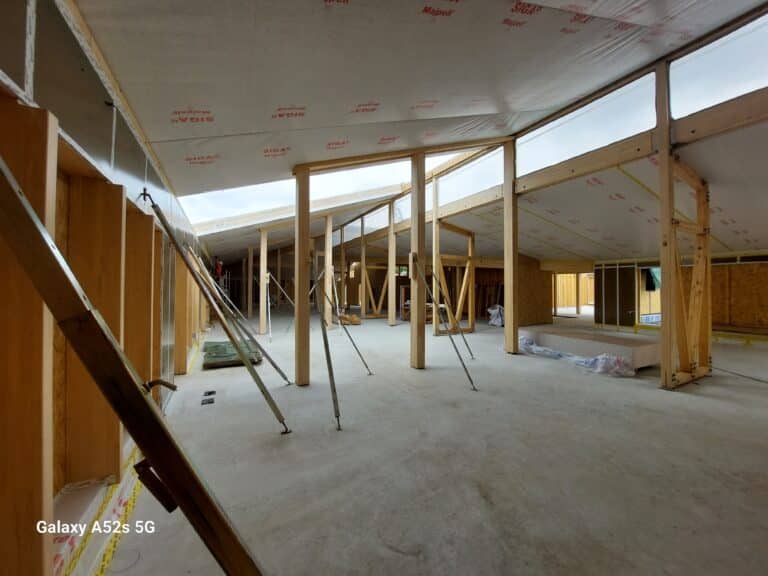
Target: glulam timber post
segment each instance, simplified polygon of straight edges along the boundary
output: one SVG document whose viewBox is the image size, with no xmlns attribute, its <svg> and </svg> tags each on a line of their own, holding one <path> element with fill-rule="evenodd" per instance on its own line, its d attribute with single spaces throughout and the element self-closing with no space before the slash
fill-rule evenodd
<svg viewBox="0 0 768 576">
<path fill-rule="evenodd" d="M 476 258 L 475 233 L 473 232 L 468 238 L 468 259 L 467 263 L 469 280 L 468 289 L 468 331 L 474 332 L 476 321 L 476 276 L 475 272 L 476 268 L 475 262 Z M 457 320 L 461 321 L 460 316 Z"/>
<path fill-rule="evenodd" d="M 348 273 L 345 246 L 345 240 L 344 227 L 340 227 L 340 232 L 340 288 L 340 292 L 338 296 L 340 300 L 339 304 L 345 312 L 347 308 L 347 279 Z"/>
<path fill-rule="evenodd" d="M 266 334 L 268 330 L 269 283 L 268 256 L 268 232 L 265 228 L 260 231 L 259 258 L 259 334 Z"/>
<path fill-rule="evenodd" d="M 503 229 L 504 247 L 504 343 L 506 352 L 515 354 L 519 352 L 518 347 L 519 290 L 518 257 L 518 199 L 515 188 L 516 171 L 515 154 L 515 141 L 510 141 L 503 144 L 503 170 L 504 176 L 503 185 L 504 231 Z"/>
<path fill-rule="evenodd" d="M 661 266 L 661 312 L 662 316 L 661 329 L 661 386 L 665 388 L 673 388 L 675 384 L 674 346 L 675 314 L 675 288 L 677 281 L 676 250 L 676 241 L 673 223 L 674 213 L 674 195 L 671 148 L 669 78 L 669 63 L 663 62 L 656 67 L 656 105 L 659 178 L 661 232 L 660 262 Z"/>
<path fill-rule="evenodd" d="M 425 155 L 422 151 L 411 156 L 412 177 L 411 184 L 411 235 L 410 252 L 417 257 L 420 266 L 425 270 L 425 192 L 426 188 L 425 173 Z M 425 367 L 425 331 L 426 309 L 426 286 L 420 275 L 414 266 L 413 258 L 409 263 L 411 284 L 410 297 L 410 359 L 411 367 L 421 369 Z"/>
<path fill-rule="evenodd" d="M 360 268 L 359 299 L 361 315 L 361 319 L 366 317 L 368 306 L 368 296 L 367 292 L 368 288 L 367 257 L 366 251 L 365 228 L 365 218 L 363 215 L 360 219 Z"/>
<path fill-rule="evenodd" d="M 253 302 L 254 280 L 254 257 L 253 248 L 249 246 L 247 249 L 246 280 L 246 293 L 245 297 L 246 299 L 246 318 L 252 318 L 253 314 Z"/>
<path fill-rule="evenodd" d="M 0 552 L 5 573 L 39 576 L 52 574 L 53 563 L 52 536 L 38 534 L 33 527 L 40 520 L 53 522 L 53 360 L 54 324 L 50 313 L 5 241 L 0 237 L 0 260 L 3 264 L 3 272 L 0 276 L 0 339 L 0 365 L 3 371 L 3 399 L 0 405 L 0 467 L 3 471 L 3 496 L 0 501 Z M 41 221 L 53 235 L 56 199 L 57 141 L 58 123 L 56 118 L 46 111 L 20 105 L 9 99 L 0 99 L 0 153 L 15 176 Z"/>
<path fill-rule="evenodd" d="M 296 169 L 296 206 L 295 229 L 294 268 L 294 291 L 295 313 L 294 326 L 295 342 L 294 346 L 295 360 L 295 383 L 300 386 L 309 385 L 310 377 L 310 340 L 309 336 L 310 306 L 309 294 L 310 284 L 310 266 L 311 262 L 310 247 L 310 177 L 308 168 Z"/>
<path fill-rule="evenodd" d="M 326 297 L 333 301 L 334 294 L 333 287 L 334 279 L 333 252 L 333 217 L 329 214 L 325 219 L 324 256 L 324 298 Z M 333 326 L 333 307 L 327 304 L 327 300 L 321 303 L 321 308 L 324 312 L 324 316 L 323 320 L 328 328 Z"/>
<path fill-rule="evenodd" d="M 581 314 L 581 303 L 580 280 L 581 276 L 578 272 L 574 274 L 575 276 L 575 300 L 576 314 L 577 316 Z M 636 310 L 638 309 L 636 306 Z"/>
<path fill-rule="evenodd" d="M 247 299 L 247 295 L 248 287 L 247 289 L 248 267 L 247 263 L 248 259 L 247 257 L 242 259 L 241 266 L 241 310 L 246 316 L 248 312 Z M 177 270 L 180 264 L 183 266 L 183 262 L 177 257 Z"/>
<path fill-rule="evenodd" d="M 440 283 L 440 276 L 442 269 L 440 243 L 441 243 L 440 232 L 441 227 L 439 217 L 439 178 L 434 178 L 433 183 L 432 206 L 432 300 L 432 319 L 433 333 L 436 337 L 441 334 L 440 311 L 441 298 Z M 453 329 L 452 325 L 449 329 Z"/>
<path fill-rule="evenodd" d="M 282 287 L 282 255 L 281 248 L 278 248 L 276 255 L 276 281 L 278 286 Z M 278 289 L 275 296 L 276 304 L 278 307 L 282 300 L 282 291 Z"/>
<path fill-rule="evenodd" d="M 394 201 L 390 201 L 388 208 L 388 252 L 387 279 L 388 285 L 387 304 L 388 326 L 396 326 L 397 306 L 397 296 L 396 292 L 397 286 L 397 263 L 396 259 L 397 255 L 396 237 L 394 225 L 395 223 L 395 216 Z"/>
</svg>

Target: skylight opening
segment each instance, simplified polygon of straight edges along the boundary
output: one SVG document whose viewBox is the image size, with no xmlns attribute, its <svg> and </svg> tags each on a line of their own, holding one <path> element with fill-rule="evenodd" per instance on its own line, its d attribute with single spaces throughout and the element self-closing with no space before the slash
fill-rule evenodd
<svg viewBox="0 0 768 576">
<path fill-rule="evenodd" d="M 673 118 L 680 118 L 748 93 L 768 87 L 768 14 L 722 38 L 673 62 L 670 67 L 670 85 L 671 113 Z"/>
<path fill-rule="evenodd" d="M 529 133 L 517 140 L 516 153 L 517 176 L 525 175 L 654 128 L 656 123 L 655 102 L 655 75 L 650 73 L 576 110 Z"/>
</svg>

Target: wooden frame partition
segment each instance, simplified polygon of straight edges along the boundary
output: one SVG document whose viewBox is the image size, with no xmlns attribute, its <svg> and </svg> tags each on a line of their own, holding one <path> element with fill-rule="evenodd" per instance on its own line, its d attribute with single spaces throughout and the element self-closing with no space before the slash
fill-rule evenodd
<svg viewBox="0 0 768 576">
<path fill-rule="evenodd" d="M 53 566 L 53 544 L 51 535 L 38 534 L 34 528 L 37 521 L 53 522 L 53 451 L 53 387 L 54 325 L 52 316 L 24 270 L 23 264 L 5 238 L 0 237 L 0 259 L 3 263 L 3 273 L 0 277 L 0 341 L 0 364 L 3 376 L 3 400 L 0 404 L 0 468 L 4 471 L 0 480 L 0 518 L 0 547 L 4 572 L 32 576 L 50 576 Z M 45 227 L 53 233 L 56 196 L 57 137 L 58 125 L 57 119 L 45 110 L 23 106 L 10 99 L 0 100 L 0 153 L 25 189 L 30 204 Z"/>
<path fill-rule="evenodd" d="M 27 277 L 29 296 L 35 295 L 45 302 L 109 406 L 118 414 L 146 458 L 141 474 L 143 483 L 149 484 L 171 511 L 178 504 L 225 572 L 233 574 L 258 575 L 261 571 L 242 540 L 183 452 L 151 397 L 149 389 L 125 356 L 117 339 L 102 316 L 92 305 L 72 271 L 56 248 L 52 238 L 5 164 L 0 160 L 0 228 L 11 255 L 15 255 Z M 13 514 L 15 530 L 6 540 L 17 552 L 4 558 L 5 566 L 11 565 L 13 574 L 51 574 L 50 538 L 34 534 L 32 527 L 39 518 Z M 45 495 L 51 502 L 52 496 L 49 484 L 38 492 L 39 486 L 19 486 L 19 494 Z M 24 460 L 16 472 L 36 467 L 38 461 L 23 451 Z M 14 503 L 14 513 L 28 504 L 26 498 L 7 498 Z M 55 162 L 49 168 L 47 158 L 45 172 L 54 186 Z M 35 510 L 44 518 L 51 518 L 50 509 Z M 24 520 L 31 521 L 29 531 L 19 530 Z M 26 161 L 27 165 L 40 172 L 41 164 Z M 19 547 L 19 536 L 24 536 L 28 547 Z M 50 459 L 47 468 L 41 471 L 50 477 Z M 23 418 L 33 419 L 34 414 L 22 413 Z M 42 430 L 46 429 L 44 422 L 36 422 Z M 50 427 L 50 410 L 46 414 Z M 50 362 L 41 362 L 50 369 Z"/>
<path fill-rule="evenodd" d="M 124 304 L 126 197 L 124 188 L 96 178 L 74 176 L 70 178 L 67 259 L 72 270 L 78 277 L 87 296 L 100 312 L 120 344 L 124 344 Z M 66 409 L 67 483 L 104 478 L 117 482 L 121 479 L 122 427 L 115 413 L 100 393 L 94 380 L 72 347 L 67 345 L 66 372 Z"/>
</svg>

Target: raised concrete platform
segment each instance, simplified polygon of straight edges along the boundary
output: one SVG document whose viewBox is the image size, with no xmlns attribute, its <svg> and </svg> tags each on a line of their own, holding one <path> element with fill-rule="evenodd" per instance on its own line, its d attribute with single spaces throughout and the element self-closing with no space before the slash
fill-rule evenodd
<svg viewBox="0 0 768 576">
<path fill-rule="evenodd" d="M 569 326 L 560 324 L 530 326 L 520 329 L 520 335 L 532 338 L 537 345 L 546 347 L 559 351 L 587 357 L 593 357 L 602 354 L 608 354 L 623 357 L 629 361 L 635 369 L 657 365 L 660 361 L 659 343 L 655 335 L 635 334 L 591 328 L 583 325 L 575 326 Z"/>
</svg>

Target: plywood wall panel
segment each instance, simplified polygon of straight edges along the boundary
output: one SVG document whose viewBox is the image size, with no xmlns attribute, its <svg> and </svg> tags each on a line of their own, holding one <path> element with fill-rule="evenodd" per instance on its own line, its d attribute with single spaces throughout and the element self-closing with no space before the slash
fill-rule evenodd
<svg viewBox="0 0 768 576">
<path fill-rule="evenodd" d="M 175 267 L 175 332 L 174 355 L 174 370 L 176 375 L 186 374 L 188 369 L 188 353 L 190 342 L 189 333 L 190 329 L 189 314 L 189 298 L 190 292 L 189 288 L 190 276 L 185 264 L 179 255 L 174 252 L 176 260 Z"/>
<path fill-rule="evenodd" d="M 140 212 L 137 208 L 129 207 L 126 216 L 125 296 L 125 312 L 124 351 L 140 376 L 146 381 L 152 380 L 153 320 L 154 242 L 154 217 Z"/>
<path fill-rule="evenodd" d="M 101 180 L 77 176 L 70 179 L 69 211 L 68 261 L 90 300 L 99 311 L 119 342 L 123 343 L 124 310 L 125 224 L 126 197 L 123 188 Z M 67 483 L 106 478 L 119 481 L 121 467 L 122 427 L 117 417 L 72 349 L 67 347 L 67 402 Z"/>
<path fill-rule="evenodd" d="M 38 576 L 52 574 L 52 536 L 37 534 L 33 527 L 38 520 L 53 521 L 53 319 L 11 251 L 0 236 L 0 258 L 3 268 L 0 280 L 0 378 L 3 393 L 0 407 L 0 548 L 3 574 Z M 58 126 L 56 119 L 46 111 L 20 106 L 13 101 L 4 99 L 0 103 L 0 153 L 43 223 L 53 234 L 56 187 L 56 145 Z"/>
<path fill-rule="evenodd" d="M 768 327 L 768 264 L 762 263 L 731 265 L 730 276 L 730 316 L 731 324 L 738 327 L 750 327 L 763 328 Z"/>
</svg>

